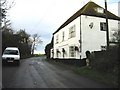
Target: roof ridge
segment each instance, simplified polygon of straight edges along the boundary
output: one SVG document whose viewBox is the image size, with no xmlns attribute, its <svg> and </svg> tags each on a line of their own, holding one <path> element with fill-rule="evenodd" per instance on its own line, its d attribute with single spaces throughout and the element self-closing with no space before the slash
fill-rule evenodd
<svg viewBox="0 0 120 90">
<path fill-rule="evenodd" d="M 85 12 L 83 11 L 86 10 L 87 6 L 91 3 L 88 3 L 93 1 L 89 1 L 85 6 L 85 8 L 83 5 L 83 9 L 81 13 Z M 81 7 L 81 9 L 82 9 L 82 8 Z"/>
</svg>

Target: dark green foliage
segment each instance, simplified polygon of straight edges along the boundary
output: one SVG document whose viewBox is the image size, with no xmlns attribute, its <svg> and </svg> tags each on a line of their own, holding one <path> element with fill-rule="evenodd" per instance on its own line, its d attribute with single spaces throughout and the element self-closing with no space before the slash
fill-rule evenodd
<svg viewBox="0 0 120 90">
<path fill-rule="evenodd" d="M 120 81 L 119 76 L 118 78 L 119 74 L 120 64 L 119 58 L 120 50 L 119 52 L 120 48 L 119 46 L 118 48 L 118 44 L 117 46 L 113 46 L 108 49 L 110 50 L 102 51 L 97 51 L 92 53 L 91 56 L 91 68 L 96 71 L 98 71 L 102 73 L 107 73 L 111 75 L 112 75 L 114 76 L 110 79 L 113 80 L 114 84 L 114 85 L 118 87 L 119 85 L 118 84 Z"/>
<path fill-rule="evenodd" d="M 50 58 L 50 54 L 51 52 L 50 51 L 52 47 L 53 49 L 53 36 L 51 42 L 52 43 L 47 44 L 45 48 L 45 53 L 47 58 Z"/>
<path fill-rule="evenodd" d="M 115 69 L 118 65 L 118 47 L 113 47 L 109 50 L 105 51 L 97 51 L 92 53 L 91 56 L 91 67 L 96 70 L 98 70 L 104 72 L 110 72 L 114 71 L 114 67 Z"/>
<path fill-rule="evenodd" d="M 2 53 L 6 47 L 18 47 L 20 51 L 21 57 L 22 58 L 30 57 L 31 55 L 31 43 L 30 45 L 28 41 L 29 41 L 30 34 L 29 36 L 25 31 L 26 30 L 21 30 L 15 33 L 14 34 L 12 30 L 4 29 L 2 32 Z"/>
<path fill-rule="evenodd" d="M 50 43 L 46 45 L 45 49 L 45 53 L 47 58 L 50 58 L 50 51 L 52 47 L 51 43 Z"/>
</svg>

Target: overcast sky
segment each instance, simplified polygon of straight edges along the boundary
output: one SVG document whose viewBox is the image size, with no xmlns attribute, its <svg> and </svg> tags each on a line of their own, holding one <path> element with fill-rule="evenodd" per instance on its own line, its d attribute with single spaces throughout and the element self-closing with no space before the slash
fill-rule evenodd
<svg viewBox="0 0 120 90">
<path fill-rule="evenodd" d="M 9 12 L 9 17 L 8 17 L 11 21 L 13 29 L 16 30 L 25 29 L 27 33 L 31 34 L 35 34 L 36 33 L 40 35 L 41 35 L 41 39 L 43 40 L 43 44 L 38 45 L 37 47 L 37 51 L 41 52 L 39 53 L 44 53 L 44 49 L 46 45 L 46 44 L 50 43 L 52 36 L 53 32 L 55 32 L 60 26 L 62 24 L 71 16 L 88 2 L 91 1 L 89 0 L 14 0 L 15 4 L 11 9 Z M 117 15 L 118 13 L 118 1 L 120 1 L 120 0 L 107 0 L 108 2 L 108 10 Z M 103 7 L 104 7 L 104 0 L 91 0 L 92 1 L 98 4 Z"/>
</svg>

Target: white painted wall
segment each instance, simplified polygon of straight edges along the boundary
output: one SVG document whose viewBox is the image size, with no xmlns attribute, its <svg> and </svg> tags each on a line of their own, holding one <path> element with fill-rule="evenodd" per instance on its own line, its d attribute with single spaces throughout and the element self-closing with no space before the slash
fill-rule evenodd
<svg viewBox="0 0 120 90">
<path fill-rule="evenodd" d="M 106 35 L 106 32 L 104 31 L 100 31 L 100 22 L 105 22 L 105 19 L 100 18 L 96 17 L 94 17 L 82 15 L 81 18 L 81 26 L 82 40 L 82 58 L 85 58 L 86 57 L 85 53 L 87 50 L 91 52 L 92 51 L 100 51 L 101 49 L 100 45 L 101 47 L 101 45 L 105 46 L 106 44 L 106 37 L 105 39 Z M 92 30 L 89 26 L 89 25 L 92 21 L 93 23 L 93 27 Z"/>
<path fill-rule="evenodd" d="M 101 31 L 100 28 L 100 22 L 105 22 L 107 21 L 103 18 L 96 17 L 90 16 L 81 15 L 81 16 L 77 18 L 70 23 L 66 26 L 60 30 L 56 33 L 54 35 L 54 58 L 57 58 L 56 55 L 56 49 L 60 49 L 58 50 L 62 53 L 59 53 L 59 57 L 58 58 L 63 58 L 62 49 L 63 48 L 64 48 L 66 52 L 65 57 L 65 58 L 73 58 L 71 57 L 70 57 L 69 52 L 69 46 L 76 46 L 80 47 L 80 42 L 79 44 L 80 36 L 80 19 L 81 21 L 81 31 L 82 37 L 81 35 L 82 43 L 82 51 L 81 53 L 76 51 L 76 59 L 79 59 L 81 54 L 83 56 L 80 58 L 86 58 L 85 52 L 88 50 L 91 52 L 94 51 L 99 51 L 101 50 L 101 46 L 106 46 L 106 31 Z M 118 21 L 114 20 L 108 20 L 109 24 L 109 35 L 111 40 L 111 32 L 114 32 L 111 30 L 118 30 Z M 72 38 L 69 39 L 69 28 L 74 25 L 76 26 L 76 37 Z M 65 39 L 66 40 L 62 41 L 62 34 L 63 30 L 65 34 Z M 57 44 L 55 43 L 56 39 L 56 36 L 59 35 L 59 43 Z M 89 25 L 92 21 L 93 23 L 93 27 L 92 30 L 89 26 Z"/>
<path fill-rule="evenodd" d="M 79 42 L 80 34 L 79 32 L 80 28 L 80 17 L 79 17 L 73 21 L 69 24 L 63 28 L 55 34 L 54 35 L 54 51 L 55 55 L 54 53 L 54 58 L 56 58 L 56 49 L 59 49 L 61 52 L 62 48 L 65 48 L 66 53 L 65 57 L 66 56 L 65 58 L 70 58 L 69 55 L 69 46 L 71 46 L 72 44 L 72 46 L 76 45 L 79 46 Z M 76 27 L 76 37 L 70 38 L 69 37 L 69 28 L 72 26 L 75 25 Z M 65 39 L 66 40 L 62 41 L 62 34 L 63 30 L 65 34 Z M 57 44 L 55 43 L 56 39 L 56 36 L 59 35 L 59 43 Z M 62 52 L 61 54 L 58 55 L 60 55 L 59 58 L 63 58 Z M 77 54 L 76 58 L 80 56 L 76 53 L 78 52 L 75 53 Z"/>
<path fill-rule="evenodd" d="M 103 18 L 88 16 L 82 15 L 81 18 L 81 28 L 82 32 L 81 30 L 82 36 L 82 58 L 85 58 L 86 57 L 85 53 L 88 49 L 90 52 L 95 51 L 99 51 L 101 50 L 101 46 L 106 46 L 106 31 L 101 31 L 100 28 L 100 22 L 105 22 L 107 21 Z M 118 25 L 117 27 L 118 21 L 114 20 L 108 20 L 109 24 L 108 22 L 109 26 L 109 38 L 111 42 L 111 40 L 113 31 L 118 30 Z M 92 21 L 93 23 L 93 27 L 92 30 L 89 26 L 89 25 Z"/>
</svg>

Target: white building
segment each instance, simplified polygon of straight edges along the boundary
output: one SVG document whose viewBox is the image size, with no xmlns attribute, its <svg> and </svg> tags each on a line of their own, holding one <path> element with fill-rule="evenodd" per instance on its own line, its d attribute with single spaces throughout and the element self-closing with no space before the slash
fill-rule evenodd
<svg viewBox="0 0 120 90">
<path fill-rule="evenodd" d="M 86 51 L 91 51 L 89 52 L 96 51 L 105 50 L 106 46 L 106 21 L 105 17 L 106 17 L 104 12 L 104 8 L 98 5 L 93 2 L 90 1 L 72 16 L 56 30 L 53 34 L 54 39 L 53 40 L 53 49 L 51 49 L 51 57 L 56 58 L 63 58 L 67 59 L 71 58 L 80 59 L 86 58 Z M 109 39 L 111 39 L 111 32 L 115 30 L 118 30 L 118 20 L 120 20 L 120 18 L 117 16 L 108 11 L 107 13 L 108 17 L 109 29 Z"/>
</svg>

